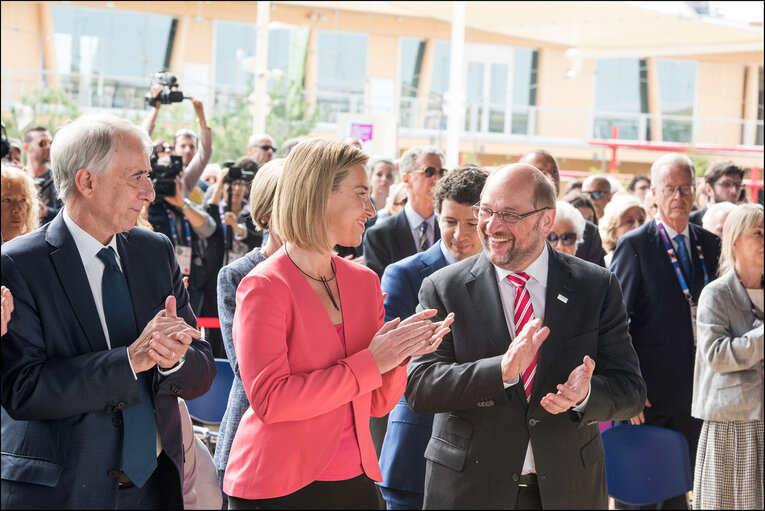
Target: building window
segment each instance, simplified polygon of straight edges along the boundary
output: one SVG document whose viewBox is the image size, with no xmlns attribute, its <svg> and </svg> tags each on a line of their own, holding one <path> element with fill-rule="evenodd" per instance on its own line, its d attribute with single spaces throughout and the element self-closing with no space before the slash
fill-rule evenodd
<svg viewBox="0 0 765 511">
<path fill-rule="evenodd" d="M 215 49 L 214 72 L 216 88 L 239 97 L 247 95 L 253 90 L 254 82 L 254 75 L 243 69 L 242 64 L 243 60 L 249 57 L 255 58 L 257 38 L 257 27 L 253 24 L 241 23 L 215 20 Z M 290 43 L 291 29 L 270 29 L 269 33 L 267 65 L 269 70 L 281 70 L 285 75 L 285 80 L 290 79 L 287 75 L 290 52 Z M 269 92 L 275 85 L 274 80 L 268 80 L 267 85 Z"/>
<path fill-rule="evenodd" d="M 368 35 L 345 32 L 329 31 L 318 31 L 317 43 L 318 51 L 317 101 L 323 113 L 321 120 L 327 122 L 336 122 L 338 112 L 360 113 L 364 105 L 363 97 L 365 90 L 367 70 L 367 57 Z"/>
<path fill-rule="evenodd" d="M 657 60 L 657 65 L 659 82 L 662 119 L 662 137 L 664 141 L 681 142 L 689 143 L 693 141 L 693 120 L 696 84 L 697 70 L 697 63 L 693 61 L 671 60 Z"/>
<path fill-rule="evenodd" d="M 62 88 L 84 106 L 97 106 L 119 108 L 142 108 L 144 95 L 152 74 L 163 69 L 168 58 L 167 49 L 174 18 L 163 15 L 51 5 L 56 53 L 56 66 L 61 76 Z"/>
<path fill-rule="evenodd" d="M 399 55 L 401 86 L 400 97 L 416 97 L 419 86 L 422 65 L 426 44 L 425 39 L 400 38 Z"/>
<path fill-rule="evenodd" d="M 527 48 L 516 48 L 514 52 L 513 73 L 513 90 L 512 105 L 511 134 L 527 134 L 529 129 L 528 123 L 530 114 L 529 109 L 536 105 L 536 98 L 538 63 L 538 51 Z"/>
<path fill-rule="evenodd" d="M 595 96 L 594 107 L 595 113 L 593 134 L 595 138 L 611 138 L 613 126 L 619 127 L 618 138 L 633 140 L 646 140 L 650 139 L 647 132 L 648 127 L 647 118 L 643 117 L 641 123 L 641 114 L 648 114 L 646 76 L 645 72 L 646 64 L 644 60 L 625 58 L 621 59 L 599 59 L 596 63 L 596 75 L 594 92 Z"/>
</svg>

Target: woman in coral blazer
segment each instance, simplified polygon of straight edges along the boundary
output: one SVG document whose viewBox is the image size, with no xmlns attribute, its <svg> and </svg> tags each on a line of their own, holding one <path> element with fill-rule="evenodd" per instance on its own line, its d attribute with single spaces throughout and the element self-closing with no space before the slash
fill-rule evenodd
<svg viewBox="0 0 765 511">
<path fill-rule="evenodd" d="M 369 182 L 364 166 L 368 156 L 353 146 L 324 139 L 308 139 L 291 151 L 278 182 L 272 219 L 286 244 L 244 278 L 238 288 L 233 336 L 241 377 L 251 406 L 242 418 L 231 448 L 223 486 L 231 509 L 320 508 L 375 509 L 378 501 L 372 480 L 382 480 L 369 430 L 369 415 L 383 416 L 392 409 L 405 390 L 407 362 L 411 356 L 435 351 L 453 318 L 435 324 L 429 320 L 435 310 L 426 310 L 410 317 L 384 323 L 383 299 L 377 275 L 361 265 L 333 255 L 333 245 L 355 246 L 360 243 L 366 219 L 375 215 L 369 197 Z"/>
</svg>

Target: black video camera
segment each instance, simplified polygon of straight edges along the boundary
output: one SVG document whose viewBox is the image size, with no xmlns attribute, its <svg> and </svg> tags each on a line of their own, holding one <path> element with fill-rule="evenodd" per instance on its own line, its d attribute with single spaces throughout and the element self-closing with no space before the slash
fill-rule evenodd
<svg viewBox="0 0 765 511">
<path fill-rule="evenodd" d="M 176 185 L 175 181 L 176 177 L 182 173 L 183 169 L 182 156 L 170 155 L 170 165 L 163 165 L 159 163 L 155 153 L 150 159 L 151 167 L 151 171 L 149 175 L 155 190 L 157 200 L 167 197 L 172 197 L 176 195 Z"/>
<path fill-rule="evenodd" d="M 150 107 L 154 106 L 155 102 L 159 101 L 163 104 L 168 104 L 183 101 L 184 97 L 183 92 L 179 90 L 178 80 L 176 76 L 168 72 L 159 72 L 152 75 L 151 85 L 163 85 L 163 90 L 154 98 L 149 91 L 145 97 L 146 104 Z"/>
<path fill-rule="evenodd" d="M 223 183 L 230 183 L 237 181 L 251 182 L 255 177 L 257 170 L 257 165 L 253 160 L 254 170 L 246 168 L 245 166 L 237 166 L 235 162 L 230 160 L 222 163 L 222 166 L 229 169 L 227 174 L 223 180 Z"/>
</svg>

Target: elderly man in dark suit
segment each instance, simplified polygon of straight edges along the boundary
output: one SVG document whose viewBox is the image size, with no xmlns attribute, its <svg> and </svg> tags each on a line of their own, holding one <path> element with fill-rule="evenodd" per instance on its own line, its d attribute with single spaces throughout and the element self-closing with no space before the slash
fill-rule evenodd
<svg viewBox="0 0 765 511">
<path fill-rule="evenodd" d="M 607 508 L 607 495 L 603 451 L 598 421 L 632 417 L 644 406 L 645 388 L 628 332 L 627 319 L 618 282 L 609 271 L 554 250 L 545 240 L 555 221 L 555 187 L 534 167 L 518 163 L 500 168 L 489 177 L 475 211 L 483 253 L 449 266 L 424 279 L 419 295 L 419 308 L 435 308 L 442 319 L 451 311 L 456 315 L 452 331 L 433 354 L 418 357 L 410 363 L 406 399 L 416 413 L 435 413 L 432 436 L 424 454 L 427 460 L 424 508 L 514 508 L 518 509 Z"/>
<path fill-rule="evenodd" d="M 602 246 L 602 242 L 596 225 L 592 222 L 586 221 L 582 244 L 577 245 L 575 255 L 580 258 L 598 265 L 605 268 L 605 252 Z M 527 152 L 523 155 L 520 162 L 534 166 L 553 182 L 556 192 L 556 197 L 560 192 L 560 175 L 558 163 L 554 156 L 544 149 L 538 149 Z"/>
<path fill-rule="evenodd" d="M 408 200 L 402 211 L 377 223 L 367 231 L 363 241 L 363 250 L 366 266 L 376 272 L 381 278 L 386 267 L 392 263 L 414 254 L 425 250 L 431 246 L 441 237 L 433 203 L 433 188 L 438 180 L 444 175 L 444 155 L 439 149 L 428 145 L 421 145 L 409 149 L 402 155 L 399 170 L 407 190 Z"/>
<path fill-rule="evenodd" d="M 386 268 L 381 283 L 382 289 L 387 295 L 385 302 L 386 322 L 398 317 L 408 317 L 416 312 L 419 290 L 423 279 L 441 268 L 474 255 L 482 251 L 477 229 L 477 220 L 472 211 L 472 206 L 479 201 L 481 191 L 489 174 L 485 170 L 472 166 L 455 169 L 439 181 L 434 190 L 434 202 L 442 235 L 442 239 L 429 249 L 392 264 Z M 380 457 L 380 464 L 384 482 L 379 484 L 388 509 L 422 509 L 425 469 L 424 452 L 430 437 L 433 419 L 432 415 L 421 415 L 413 412 L 403 397 L 390 414 Z"/>
<path fill-rule="evenodd" d="M 194 399 L 208 390 L 216 371 L 209 344 L 200 337 L 171 243 L 166 237 L 134 226 L 143 206 L 156 195 L 148 178 L 151 142 L 144 130 L 127 121 L 108 115 L 99 114 L 81 117 L 59 130 L 51 151 L 55 183 L 66 207 L 45 227 L 2 246 L 2 281 L 15 295 L 14 317 L 2 346 L 2 508 L 182 508 L 181 482 L 184 466 L 181 425 L 177 398 Z"/>
<path fill-rule="evenodd" d="M 677 430 L 687 438 L 692 467 L 702 421 L 691 416 L 695 349 L 695 314 L 699 296 L 703 287 L 716 277 L 719 254 L 719 237 L 688 221 L 694 196 L 695 170 L 693 162 L 681 154 L 669 153 L 654 161 L 651 172 L 652 189 L 658 208 L 657 218 L 621 237 L 615 249 L 610 268 L 620 281 L 630 322 L 630 333 L 647 386 L 646 410 L 631 419 L 632 424 L 649 424 Z M 661 509 L 687 509 L 685 494 L 663 502 Z"/>
</svg>

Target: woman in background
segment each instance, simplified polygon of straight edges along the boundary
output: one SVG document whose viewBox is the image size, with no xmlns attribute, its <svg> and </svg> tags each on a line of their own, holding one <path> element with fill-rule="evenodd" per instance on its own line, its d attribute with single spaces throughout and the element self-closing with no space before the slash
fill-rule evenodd
<svg viewBox="0 0 765 511">
<path fill-rule="evenodd" d="M 600 219 L 598 227 L 603 248 L 606 252 L 605 258 L 606 268 L 608 268 L 615 248 L 619 239 L 626 233 L 643 225 L 646 221 L 647 213 L 640 199 L 635 196 L 627 194 L 621 194 L 614 197 L 604 208 L 604 216 Z"/>
<path fill-rule="evenodd" d="M 387 158 L 375 157 L 370 160 L 367 166 L 369 170 L 369 175 L 371 187 L 370 198 L 376 210 L 382 209 L 385 205 L 391 188 L 395 180 L 395 165 L 393 161 Z"/>
<path fill-rule="evenodd" d="M 40 203 L 34 182 L 28 173 L 22 169 L 3 163 L 0 178 L 0 201 L 1 207 L 0 216 L 2 239 L 4 243 L 16 237 L 30 232 L 39 227 Z"/>
<path fill-rule="evenodd" d="M 746 204 L 737 206 L 728 216 L 724 225 L 718 278 L 705 287 L 700 295 L 697 316 L 698 340 L 695 363 L 692 415 L 703 420 L 696 457 L 693 494 L 693 509 L 764 509 L 763 434 L 763 269 L 765 262 L 765 248 L 763 244 L 763 205 Z"/>
<path fill-rule="evenodd" d="M 556 202 L 556 215 L 552 230 L 547 237 L 548 242 L 559 252 L 574 256 L 577 248 L 584 240 L 585 220 L 579 211 L 566 201 L 561 200 Z"/>
</svg>

